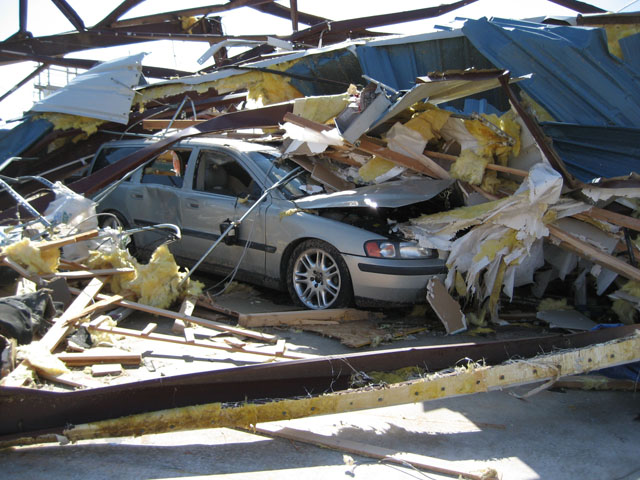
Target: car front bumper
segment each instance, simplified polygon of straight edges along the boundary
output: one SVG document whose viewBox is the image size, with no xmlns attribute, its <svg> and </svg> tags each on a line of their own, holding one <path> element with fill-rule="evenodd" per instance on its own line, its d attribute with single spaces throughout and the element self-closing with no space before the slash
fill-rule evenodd
<svg viewBox="0 0 640 480">
<path fill-rule="evenodd" d="M 362 306 L 366 305 L 389 304 L 403 305 L 419 303 L 425 303 L 427 283 L 431 277 L 438 276 L 443 280 L 446 274 L 445 261 L 440 259 L 415 259 L 407 260 L 381 259 L 361 256 L 343 255 L 350 272 L 356 303 Z"/>
</svg>

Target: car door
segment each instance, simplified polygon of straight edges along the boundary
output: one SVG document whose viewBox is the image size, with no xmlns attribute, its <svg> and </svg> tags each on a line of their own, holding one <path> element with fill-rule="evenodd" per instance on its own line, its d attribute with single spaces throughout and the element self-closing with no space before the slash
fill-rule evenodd
<svg viewBox="0 0 640 480">
<path fill-rule="evenodd" d="M 147 226 L 165 223 L 181 226 L 180 211 L 180 197 L 183 191 L 188 162 L 193 150 L 192 148 L 176 147 L 164 151 L 160 154 L 140 172 L 139 182 L 134 189 L 128 189 L 125 193 L 129 196 L 126 200 L 128 213 L 135 226 Z M 135 234 L 136 248 L 150 252 L 167 239 L 167 230 L 154 230 L 149 232 Z M 182 246 L 179 242 L 175 242 L 170 245 L 171 251 L 176 255 L 182 255 Z"/>
<path fill-rule="evenodd" d="M 183 230 L 182 246 L 184 255 L 196 263 L 218 239 L 232 221 L 237 221 L 255 204 L 261 193 L 261 189 L 246 168 L 246 159 L 239 154 L 227 148 L 200 148 L 197 157 L 197 161 L 193 164 L 191 189 L 182 197 L 180 214 Z M 248 216 L 219 243 L 203 263 L 209 270 L 219 273 L 226 273 L 238 267 L 241 272 L 240 278 L 255 275 L 260 276 L 264 275 L 265 263 L 265 238 L 264 217 L 268 199 L 264 199 Z"/>
</svg>

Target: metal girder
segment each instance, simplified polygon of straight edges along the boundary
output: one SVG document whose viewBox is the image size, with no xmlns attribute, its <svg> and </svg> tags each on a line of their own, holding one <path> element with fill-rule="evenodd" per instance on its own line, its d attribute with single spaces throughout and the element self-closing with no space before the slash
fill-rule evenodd
<svg viewBox="0 0 640 480">
<path fill-rule="evenodd" d="M 46 64 L 41 64 L 32 72 L 24 78 L 13 87 L 2 95 L 0 98 L 0 102 L 2 101 L 13 93 L 49 66 Z"/>
<path fill-rule="evenodd" d="M 64 0 L 51 0 L 54 4 L 63 14 L 75 28 L 76 30 L 81 31 L 87 30 L 81 18 L 69 4 Z"/>
<path fill-rule="evenodd" d="M 120 4 L 111 12 L 92 28 L 98 28 L 109 27 L 114 22 L 128 11 L 139 4 L 146 0 L 125 0 Z"/>
<path fill-rule="evenodd" d="M 8 57 L 12 57 L 19 61 L 30 60 L 43 63 L 49 65 L 54 65 L 66 67 L 85 69 L 89 69 L 102 62 L 101 61 L 86 59 L 78 59 L 30 54 L 24 54 L 0 49 L 0 56 L 4 55 Z M 142 73 L 146 76 L 152 78 L 170 78 L 174 77 L 191 75 L 194 73 L 184 71 L 160 67 L 142 66 Z"/>
<path fill-rule="evenodd" d="M 26 33 L 27 31 L 28 9 L 28 0 L 20 0 L 19 7 L 19 32 Z"/>
<path fill-rule="evenodd" d="M 129 19 L 115 22 L 111 25 L 114 27 L 122 27 L 135 26 L 143 24 L 156 23 L 173 20 L 184 17 L 203 15 L 233 10 L 242 7 L 256 5 L 273 2 L 275 0 L 232 0 L 227 3 L 222 5 L 212 5 L 181 10 L 167 12 Z"/>
<path fill-rule="evenodd" d="M 478 0 L 460 0 L 455 3 L 409 11 L 344 20 L 327 22 L 315 25 L 305 30 L 295 33 L 290 36 L 289 40 L 294 41 L 307 41 L 312 38 L 317 38 L 322 32 L 326 30 L 324 38 L 329 34 L 335 36 L 339 34 L 346 38 L 345 34 L 369 28 L 381 27 L 406 22 L 436 17 L 476 2 Z"/>
<path fill-rule="evenodd" d="M 639 325 L 603 329 L 592 332 L 480 343 L 419 347 L 352 354 L 270 364 L 253 365 L 209 372 L 202 372 L 79 391 L 59 392 L 10 387 L 0 389 L 0 441 L 43 433 L 61 433 L 64 428 L 84 423 L 173 408 L 218 402 L 226 405 L 243 404 L 249 401 L 298 398 L 345 390 L 352 386 L 353 378 L 366 379 L 367 372 L 396 370 L 401 368 L 417 366 L 432 373 L 470 362 L 483 362 L 487 365 L 498 365 L 514 357 L 527 358 L 559 349 L 574 349 L 602 343 L 632 335 Z"/>
<path fill-rule="evenodd" d="M 298 31 L 298 27 L 299 15 L 297 7 L 297 0 L 290 0 L 290 5 L 291 15 L 290 15 L 292 23 L 292 29 L 295 33 L 296 32 Z"/>
<path fill-rule="evenodd" d="M 291 9 L 277 3 L 268 3 L 264 4 L 248 6 L 252 9 L 284 19 L 291 19 L 293 6 Z M 308 25 L 316 25 L 314 24 L 325 22 L 330 20 L 326 18 L 298 11 L 297 12 L 298 21 Z"/>
<path fill-rule="evenodd" d="M 624 12 L 622 13 L 606 14 L 600 15 L 596 14 L 590 15 L 578 15 L 576 24 L 580 26 L 584 25 L 588 26 L 592 25 L 594 26 L 615 24 L 619 24 L 623 25 L 628 24 L 640 24 L 640 13 L 636 12 Z"/>
<path fill-rule="evenodd" d="M 582 14 L 599 13 L 605 13 L 608 11 L 590 4 L 576 0 L 548 0 L 551 2 L 580 13 Z"/>
</svg>

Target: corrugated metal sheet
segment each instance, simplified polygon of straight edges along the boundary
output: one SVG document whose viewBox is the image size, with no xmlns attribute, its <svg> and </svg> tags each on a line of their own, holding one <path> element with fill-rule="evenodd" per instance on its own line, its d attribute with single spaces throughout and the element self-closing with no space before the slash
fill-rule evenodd
<svg viewBox="0 0 640 480">
<path fill-rule="evenodd" d="M 436 32 L 418 37 L 399 38 L 387 41 L 376 40 L 355 48 L 363 71 L 367 75 L 397 90 L 408 90 L 414 87 L 416 78 L 435 71 L 462 70 L 472 67 L 479 69 L 489 69 L 496 68 L 458 31 L 452 32 Z M 510 107 L 500 89 L 490 92 L 486 92 L 476 98 L 483 98 L 500 110 L 506 110 Z M 452 104 L 459 109 L 463 109 L 463 102 Z"/>
<path fill-rule="evenodd" d="M 632 127 L 640 124 L 640 97 L 637 93 L 640 87 L 640 72 L 609 54 L 604 30 L 593 28 L 543 25 L 529 22 L 501 19 L 466 20 L 463 32 L 479 50 L 498 67 L 510 70 L 513 75 L 534 74 L 533 79 L 520 86 L 561 122 L 589 125 L 611 125 Z"/>
<path fill-rule="evenodd" d="M 640 172 L 640 128 L 588 126 L 558 123 L 542 123 L 544 133 L 552 138 L 554 147 L 571 173 L 581 180 L 586 182 L 599 177 L 609 178 L 627 175 L 632 172 Z"/>
<path fill-rule="evenodd" d="M 62 89 L 52 94 L 34 105 L 31 110 L 35 112 L 53 112 L 70 114 L 109 121 L 124 124 L 128 123 L 132 101 L 135 93 L 134 89 L 138 84 L 141 72 L 142 60 L 145 53 L 135 55 L 102 63 L 78 76 Z"/>
<path fill-rule="evenodd" d="M 49 132 L 53 129 L 53 125 L 48 121 L 43 119 L 34 120 L 29 118 L 16 126 L 0 138 L 0 161 L 3 161 L 11 157 L 15 157 L 19 156 Z"/>
</svg>

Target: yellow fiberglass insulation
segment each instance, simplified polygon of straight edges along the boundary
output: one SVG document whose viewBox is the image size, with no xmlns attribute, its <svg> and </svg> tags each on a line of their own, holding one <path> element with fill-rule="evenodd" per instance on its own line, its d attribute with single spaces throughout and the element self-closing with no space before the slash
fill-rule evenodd
<svg viewBox="0 0 640 480">
<path fill-rule="evenodd" d="M 86 264 L 89 269 L 132 268 L 137 269 L 139 265 L 135 258 L 126 250 L 117 248 L 108 252 L 102 251 L 90 251 Z M 111 292 L 115 294 L 120 294 L 128 289 L 129 283 L 135 279 L 136 273 L 133 272 L 129 273 L 122 273 L 109 276 L 108 283 Z"/>
<path fill-rule="evenodd" d="M 198 282 L 190 282 L 185 284 L 186 289 L 178 287 L 180 283 L 185 276 L 187 272 L 180 272 L 173 256 L 166 245 L 162 245 L 155 250 L 148 264 L 137 266 L 135 279 L 127 284 L 128 289 L 136 294 L 140 303 L 160 308 L 167 308 L 188 289 L 190 294 L 198 295 L 201 293 L 202 283 L 198 289 Z"/>
<path fill-rule="evenodd" d="M 489 162 L 487 158 L 477 155 L 471 150 L 464 150 L 452 165 L 450 170 L 450 174 L 453 178 L 470 183 L 474 185 L 480 185 L 483 179 L 486 166 Z"/>
<path fill-rule="evenodd" d="M 39 119 L 44 119 L 52 123 L 55 130 L 81 129 L 88 137 L 97 131 L 98 127 L 107 122 L 104 120 L 69 114 L 47 112 L 39 114 L 34 118 Z M 74 141 L 77 141 L 78 137 L 74 137 Z"/>
<path fill-rule="evenodd" d="M 635 318 L 637 315 L 635 305 L 631 302 L 621 299 L 616 299 L 613 303 L 613 310 L 619 318 L 622 323 L 629 324 L 635 323 Z M 640 282 L 631 280 L 623 286 L 621 290 L 631 295 L 640 299 Z"/>
<path fill-rule="evenodd" d="M 60 257 L 60 251 L 57 247 L 43 251 L 34 246 L 32 242 L 27 238 L 7 246 L 2 249 L 2 253 L 25 268 L 29 271 L 38 274 L 44 274 L 55 273 L 58 269 Z"/>
<path fill-rule="evenodd" d="M 599 25 L 598 27 L 605 29 L 606 33 L 608 48 L 609 52 L 619 58 L 624 60 L 624 56 L 621 48 L 619 42 L 622 39 L 635 34 L 640 33 L 640 24 L 634 23 L 636 24 L 617 24 Z"/>
<path fill-rule="evenodd" d="M 429 141 L 440 137 L 439 132 L 450 117 L 451 112 L 445 111 L 429 105 L 426 110 L 413 116 L 409 121 L 405 123 L 405 126 L 414 130 L 420 133 L 425 141 Z"/>
<path fill-rule="evenodd" d="M 573 310 L 573 307 L 569 306 L 566 299 L 560 299 L 546 298 L 541 300 L 539 304 L 537 309 L 538 311 L 561 310 Z"/>
<path fill-rule="evenodd" d="M 360 177 L 366 182 L 371 182 L 382 175 L 386 173 L 397 165 L 395 163 L 381 158 L 376 156 L 375 156 L 370 160 L 358 170 Z"/>
<path fill-rule="evenodd" d="M 134 268 L 135 272 L 113 275 L 110 280 L 111 291 L 116 294 L 133 293 L 139 303 L 161 308 L 167 308 L 177 299 L 192 295 L 197 296 L 201 294 L 204 285 L 200 282 L 189 279 L 183 286 L 177 287 L 185 276 L 187 272 L 180 272 L 173 256 L 165 244 L 156 249 L 146 265 L 141 264 L 125 250 L 119 249 L 109 252 L 91 252 L 88 267 L 93 269 L 127 267 Z"/>
<path fill-rule="evenodd" d="M 489 158 L 496 158 L 501 165 L 507 165 L 509 159 L 511 155 L 516 156 L 520 153 L 520 126 L 515 120 L 515 115 L 511 110 L 500 117 L 494 114 L 488 115 L 485 114 L 481 116 L 487 120 L 514 139 L 515 143 L 512 145 L 508 145 L 505 138 L 497 134 L 489 127 L 479 120 L 465 120 L 464 123 L 467 129 L 479 142 L 480 146 L 476 154 Z"/>
<path fill-rule="evenodd" d="M 315 122 L 324 124 L 338 115 L 348 106 L 350 97 L 346 94 L 309 97 L 296 100 L 294 106 L 294 114 L 302 116 L 302 117 Z"/>
<path fill-rule="evenodd" d="M 30 365 L 34 370 L 43 372 L 50 375 L 56 376 L 70 372 L 64 363 L 45 348 L 37 343 L 33 343 L 19 348 L 19 356 L 24 358 L 24 361 Z"/>
</svg>

